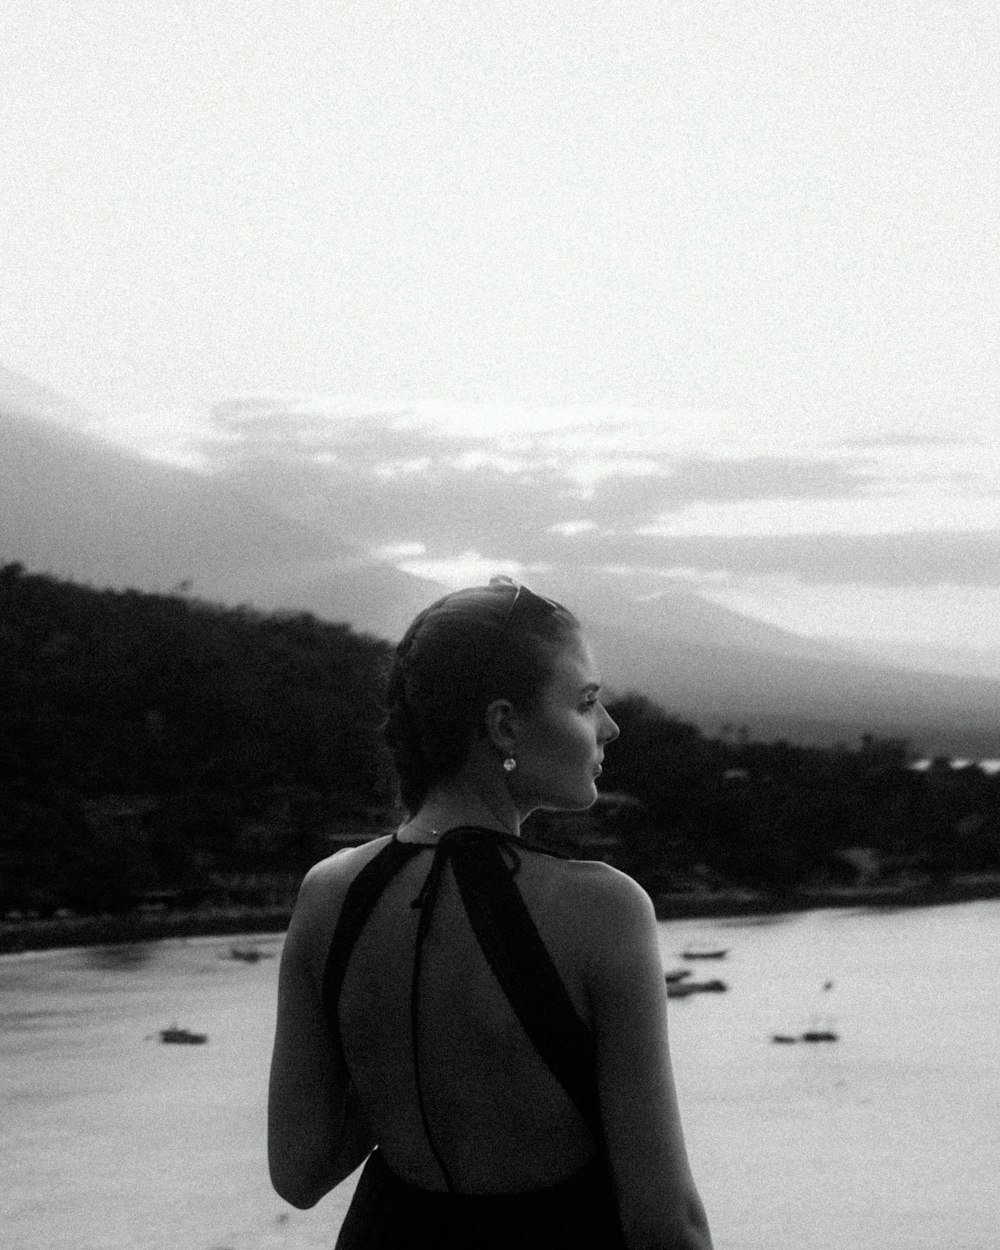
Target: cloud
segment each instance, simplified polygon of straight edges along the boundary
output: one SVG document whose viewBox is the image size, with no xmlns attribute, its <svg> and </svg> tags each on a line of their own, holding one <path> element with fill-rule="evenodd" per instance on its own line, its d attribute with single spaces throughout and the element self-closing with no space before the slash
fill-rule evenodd
<svg viewBox="0 0 1000 1250">
<path fill-rule="evenodd" d="M 959 445 L 964 441 L 953 435 L 933 433 L 935 432 L 888 432 L 868 437 L 843 440 L 840 446 L 854 448 L 916 448 L 952 446 Z"/>
<path fill-rule="evenodd" d="M 831 498 L 857 495 L 865 489 L 868 466 L 862 459 L 821 455 L 742 455 L 724 443 L 717 454 L 698 452 L 662 435 L 665 421 L 642 416 L 608 421 L 607 415 L 563 413 L 562 420 L 504 429 L 493 410 L 466 409 L 463 427 L 432 408 L 363 411 L 349 400 L 331 400 L 324 410 L 315 403 L 249 399 L 217 405 L 210 418 L 228 437 L 209 440 L 204 449 L 218 474 L 294 500 L 297 492 L 340 499 L 346 506 L 354 495 L 378 489 L 381 508 L 390 516 L 419 517 L 424 510 L 415 496 L 423 493 L 439 505 L 442 491 L 461 492 L 481 498 L 485 514 L 512 498 L 537 521 L 555 525 L 576 517 L 566 515 L 567 500 L 585 500 L 587 519 L 642 522 L 694 501 Z M 423 541 L 423 534 L 409 533 L 406 537 Z"/>
<path fill-rule="evenodd" d="M 408 568 L 625 566 L 652 571 L 684 570 L 704 578 L 791 575 L 805 584 L 863 582 L 883 586 L 943 584 L 1000 585 L 1000 552 L 990 495 L 999 488 L 981 448 L 892 435 L 849 445 L 801 443 L 785 453 L 752 451 L 740 440 L 721 438 L 718 419 L 696 445 L 688 419 L 683 438 L 668 414 L 552 409 L 527 422 L 522 409 L 428 404 L 367 406 L 353 397 L 262 397 L 230 400 L 211 409 L 211 433 L 200 448 L 218 477 L 290 515 Z"/>
<path fill-rule="evenodd" d="M 601 478 L 587 509 L 592 519 L 621 528 L 624 524 L 648 525 L 664 514 L 676 513 L 692 503 L 733 503 L 768 500 L 806 500 L 855 499 L 866 493 L 867 481 L 857 465 L 800 457 L 753 456 L 721 460 L 704 456 L 682 458 L 660 464 L 655 472 L 630 481 L 621 476 Z"/>
<path fill-rule="evenodd" d="M 494 568 L 625 566 L 654 575 L 682 570 L 703 581 L 788 575 L 804 585 L 862 583 L 881 586 L 1000 585 L 996 535 L 997 458 L 983 442 L 890 432 L 849 443 L 803 436 L 785 446 L 756 436 L 751 418 L 739 413 L 655 412 L 594 406 L 549 408 L 490 404 L 469 405 L 424 401 L 375 404 L 355 396 L 263 395 L 227 400 L 177 423 L 177 446 L 169 447 L 164 423 L 157 428 L 157 454 L 185 458 L 281 514 L 364 549 L 374 561 L 432 569 L 477 561 Z"/>
<path fill-rule="evenodd" d="M 588 564 L 609 563 L 666 572 L 683 570 L 686 576 L 728 573 L 744 579 L 786 573 L 807 584 L 862 583 L 885 587 L 959 585 L 1000 588 L 1000 528 L 989 533 L 927 532 L 866 535 L 837 534 L 773 535 L 764 537 L 636 535 L 632 534 L 598 535 L 583 533 L 573 537 L 575 561 Z M 555 540 L 546 551 L 538 553 L 539 558 L 559 558 Z"/>
</svg>

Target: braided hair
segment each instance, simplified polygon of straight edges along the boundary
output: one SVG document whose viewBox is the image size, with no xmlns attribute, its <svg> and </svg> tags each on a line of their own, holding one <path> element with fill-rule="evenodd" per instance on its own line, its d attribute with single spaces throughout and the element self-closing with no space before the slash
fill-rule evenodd
<svg viewBox="0 0 1000 1250">
<path fill-rule="evenodd" d="M 417 811 L 431 786 L 458 773 L 475 738 L 485 734 L 485 710 L 494 699 L 504 698 L 523 710 L 532 711 L 551 672 L 555 654 L 580 629 L 576 618 L 562 605 L 540 597 L 504 578 L 493 578 L 488 586 L 467 588 L 442 597 L 417 615 L 395 650 L 385 693 L 387 716 L 382 729 L 398 776 L 400 799 L 411 815 Z"/>
</svg>

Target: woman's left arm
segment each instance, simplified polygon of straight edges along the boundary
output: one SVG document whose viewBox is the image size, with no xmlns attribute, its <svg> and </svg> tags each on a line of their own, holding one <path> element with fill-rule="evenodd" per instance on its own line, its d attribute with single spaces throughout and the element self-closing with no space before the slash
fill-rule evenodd
<svg viewBox="0 0 1000 1250">
<path fill-rule="evenodd" d="M 360 1165 L 375 1146 L 358 1107 L 340 1049 L 331 1034 L 322 1008 L 321 972 L 331 913 L 330 859 L 311 869 L 302 884 L 284 944 L 280 966 L 276 1031 L 270 1071 L 268 1107 L 268 1160 L 272 1183 L 280 1196 L 296 1207 L 309 1208 Z"/>
</svg>

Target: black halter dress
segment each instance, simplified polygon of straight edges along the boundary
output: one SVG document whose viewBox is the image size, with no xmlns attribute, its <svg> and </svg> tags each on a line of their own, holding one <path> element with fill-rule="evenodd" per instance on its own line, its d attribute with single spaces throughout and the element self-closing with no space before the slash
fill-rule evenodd
<svg viewBox="0 0 1000 1250">
<path fill-rule="evenodd" d="M 419 908 L 410 1007 L 417 1094 L 425 1136 L 446 1181 L 447 1191 L 428 1190 L 395 1175 L 376 1148 L 366 1163 L 336 1244 L 336 1250 L 547 1250 L 565 1246 L 580 1250 L 623 1250 L 624 1244 L 601 1129 L 593 1035 L 577 1013 L 514 881 L 523 849 L 541 851 L 515 836 L 475 825 L 448 830 L 435 845 L 392 840 L 362 868 L 349 887 L 327 957 L 323 986 L 324 1009 L 333 1037 L 339 1042 L 338 1001 L 351 953 L 362 929 L 386 886 L 421 850 L 434 850 L 430 869 L 413 906 Z M 430 928 L 441 874 L 450 862 L 474 936 L 528 1037 L 581 1114 L 600 1147 L 592 1160 L 563 1182 L 542 1189 L 485 1195 L 458 1192 L 430 1130 L 420 1085 L 419 1030 L 419 987 L 423 944 Z"/>
</svg>

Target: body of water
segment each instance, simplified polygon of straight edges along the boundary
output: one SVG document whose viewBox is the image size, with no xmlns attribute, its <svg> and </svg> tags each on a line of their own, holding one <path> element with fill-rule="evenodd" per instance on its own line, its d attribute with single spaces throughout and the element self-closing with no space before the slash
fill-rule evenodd
<svg viewBox="0 0 1000 1250">
<path fill-rule="evenodd" d="M 1000 1220 L 997 1188 L 1000 1061 L 996 1030 L 1000 985 L 1000 901 L 885 912 L 828 910 L 762 919 L 663 922 L 659 927 L 665 967 L 681 967 L 684 947 L 706 944 L 728 950 L 725 959 L 690 965 L 695 977 L 723 978 L 728 990 L 670 1002 L 673 1059 L 691 1160 L 721 1250 L 996 1250 Z M 200 939 L 0 958 L 0 1241 L 7 1250 L 310 1250 L 331 1247 L 350 1194 L 350 1181 L 308 1213 L 289 1208 L 269 1189 L 264 1148 L 266 1083 L 278 959 L 249 964 L 228 958 L 232 939 Z M 157 1031 L 174 1023 L 209 1035 L 204 1046 L 162 1045 Z M 772 1034 L 796 1035 L 813 1026 L 837 1032 L 836 1043 L 774 1044 Z M 280 937 L 256 939 L 265 955 L 277 956 Z"/>
</svg>

